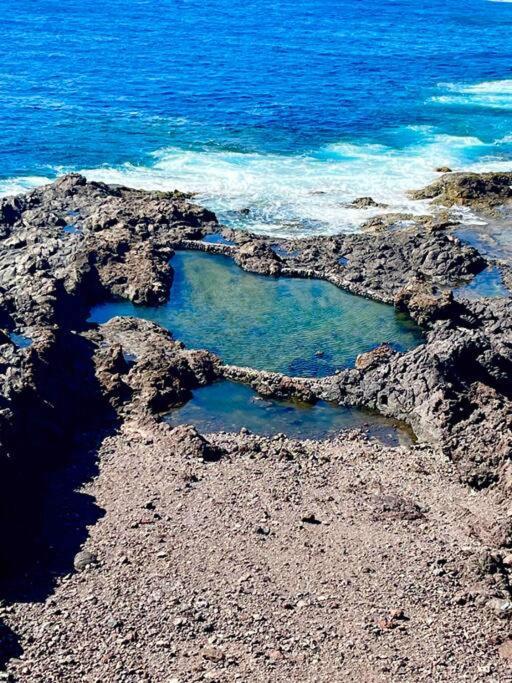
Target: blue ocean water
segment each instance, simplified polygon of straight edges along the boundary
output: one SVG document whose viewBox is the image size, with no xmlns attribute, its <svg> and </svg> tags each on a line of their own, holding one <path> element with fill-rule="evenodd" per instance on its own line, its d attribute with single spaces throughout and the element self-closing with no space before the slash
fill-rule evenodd
<svg viewBox="0 0 512 683">
<path fill-rule="evenodd" d="M 247 0 L 241 4 L 225 0 L 116 0 L 102 3 L 85 0 L 2 0 L 3 20 L 0 53 L 0 192 L 7 193 L 37 184 L 68 170 L 85 170 L 89 177 L 139 186 L 193 190 L 228 223 L 269 232 L 295 234 L 355 229 L 366 213 L 343 206 L 355 197 L 369 194 L 398 208 L 411 208 L 404 191 L 429 181 L 440 164 L 460 168 L 512 168 L 512 2 L 481 0 Z"/>
</svg>

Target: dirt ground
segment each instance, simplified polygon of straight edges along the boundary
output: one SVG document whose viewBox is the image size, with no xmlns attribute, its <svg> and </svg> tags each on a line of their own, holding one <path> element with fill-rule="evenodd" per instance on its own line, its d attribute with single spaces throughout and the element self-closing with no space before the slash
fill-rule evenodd
<svg viewBox="0 0 512 683">
<path fill-rule="evenodd" d="M 245 434 L 211 436 L 209 446 L 189 427 L 170 428 L 150 422 L 126 422 L 120 432 L 103 440 L 99 453 L 99 470 L 84 490 L 62 496 L 80 463 L 79 457 L 54 482 L 45 518 L 58 517 L 72 527 L 80 504 L 94 510 L 83 552 L 74 557 L 76 571 L 61 577 L 38 599 L 20 599 L 2 610 L 7 624 L 19 637 L 20 653 L 9 664 L 7 677 L 18 681 L 70 682 L 145 681 L 169 683 L 196 681 L 305 681 L 512 681 L 508 620 L 496 615 L 507 612 L 506 601 L 492 597 L 505 579 L 507 559 L 492 554 L 503 513 L 493 492 L 475 492 L 460 483 L 452 464 L 426 447 L 388 448 L 353 431 L 328 442 L 291 442 L 283 437 L 266 439 Z M 41 547 L 53 543 L 43 535 Z"/>
</svg>

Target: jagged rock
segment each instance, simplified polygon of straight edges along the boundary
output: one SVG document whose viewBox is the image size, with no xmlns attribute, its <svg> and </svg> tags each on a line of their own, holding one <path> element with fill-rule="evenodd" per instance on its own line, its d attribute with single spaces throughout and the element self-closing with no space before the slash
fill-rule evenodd
<svg viewBox="0 0 512 683">
<path fill-rule="evenodd" d="M 215 448 L 191 425 L 181 425 L 174 428 L 170 434 L 170 439 L 177 442 L 184 457 L 194 459 L 201 459 L 206 462 L 217 460 L 220 456 L 219 450 Z"/>
<path fill-rule="evenodd" d="M 347 205 L 348 207 L 361 209 L 372 208 L 385 208 L 389 205 L 377 202 L 371 197 L 361 197 L 354 200 Z"/>
<path fill-rule="evenodd" d="M 236 263 L 245 270 L 253 272 L 272 275 L 276 275 L 280 273 L 282 260 L 269 245 L 263 240 L 255 240 L 241 245 L 237 251 L 235 258 Z"/>
<path fill-rule="evenodd" d="M 506 204 L 512 200 L 512 173 L 474 173 L 459 172 L 446 174 L 421 190 L 412 191 L 410 194 L 413 199 L 432 199 L 434 203 L 446 206 L 467 205 L 483 210 Z"/>
<path fill-rule="evenodd" d="M 355 367 L 359 370 L 367 370 L 375 367 L 383 362 L 388 361 L 393 354 L 397 353 L 387 344 L 382 344 L 372 351 L 358 355 L 355 362 Z"/>
<path fill-rule="evenodd" d="M 186 350 L 180 342 L 175 341 L 170 333 L 153 323 L 139 319 L 117 317 L 87 335 L 99 346 L 95 356 L 97 373 L 107 395 L 116 397 L 118 407 L 121 401 L 131 399 L 139 410 L 145 409 L 155 413 L 161 413 L 188 400 L 191 395 L 191 389 L 214 380 L 218 374 L 216 357 L 206 351 L 198 351 Z M 105 359 L 111 361 L 105 369 Z"/>
<path fill-rule="evenodd" d="M 454 300 L 453 295 L 451 291 L 438 291 L 434 287 L 427 285 L 421 278 L 411 282 L 398 292 L 394 301 L 396 309 L 405 311 L 409 313 L 413 319 L 421 325 L 426 326 L 430 324 L 435 320 L 444 319 L 448 320 L 456 317 L 461 307 L 459 303 Z"/>
</svg>

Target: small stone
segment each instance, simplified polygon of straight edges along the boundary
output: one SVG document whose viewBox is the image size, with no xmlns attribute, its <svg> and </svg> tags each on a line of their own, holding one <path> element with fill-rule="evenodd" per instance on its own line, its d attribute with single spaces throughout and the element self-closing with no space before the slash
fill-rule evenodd
<svg viewBox="0 0 512 683">
<path fill-rule="evenodd" d="M 512 601 L 508 600 L 495 598 L 491 600 L 487 603 L 487 607 L 496 613 L 499 617 L 507 617 L 512 615 Z"/>
<path fill-rule="evenodd" d="M 97 562 L 97 556 L 89 551 L 85 550 L 76 554 L 74 558 L 73 564 L 76 571 L 84 571 L 87 567 L 95 565 Z"/>
<path fill-rule="evenodd" d="M 280 661 L 284 659 L 284 657 L 281 651 L 276 649 L 272 649 L 267 652 L 267 658 L 274 662 Z"/>
<path fill-rule="evenodd" d="M 202 654 L 203 658 L 204 658 L 210 661 L 216 662 L 220 662 L 224 660 L 225 656 L 224 652 L 217 648 L 211 646 L 203 648 Z"/>
<path fill-rule="evenodd" d="M 115 629 L 120 627 L 121 626 L 121 622 L 117 619 L 113 617 L 109 617 L 106 622 L 108 627 L 112 629 Z"/>
<path fill-rule="evenodd" d="M 501 644 L 498 649 L 499 656 L 503 659 L 510 661 L 512 661 L 512 639 L 508 639 Z"/>
<path fill-rule="evenodd" d="M 316 517 L 315 513 L 311 512 L 307 513 L 301 517 L 301 521 L 304 523 L 313 524 L 313 525 L 317 525 L 321 524 L 321 521 Z"/>
</svg>

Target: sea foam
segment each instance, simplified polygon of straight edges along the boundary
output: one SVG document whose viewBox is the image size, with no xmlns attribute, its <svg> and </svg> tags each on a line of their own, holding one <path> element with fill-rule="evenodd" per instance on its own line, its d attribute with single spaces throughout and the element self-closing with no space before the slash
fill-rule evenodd
<svg viewBox="0 0 512 683">
<path fill-rule="evenodd" d="M 378 144 L 358 144 L 346 142 L 323 146 L 307 154 L 285 155 L 203 150 L 193 151 L 175 147 L 162 149 L 153 154 L 153 163 L 143 166 L 127 163 L 117 167 L 105 167 L 80 170 L 88 179 L 120 184 L 136 188 L 166 190 L 177 189 L 196 193 L 195 200 L 216 212 L 221 221 L 232 226 L 278 236 L 294 236 L 359 231 L 362 222 L 385 209 L 357 209 L 348 205 L 356 198 L 366 196 L 388 206 L 387 211 L 417 214 L 429 212 L 429 203 L 409 200 L 406 191 L 422 187 L 437 177 L 435 168 L 439 166 L 477 170 L 510 170 L 511 162 L 498 161 L 496 143 L 486 144 L 476 137 L 460 137 L 437 134 L 430 127 L 405 127 L 396 133 L 397 147 Z M 11 194 L 48 182 L 49 178 L 29 177 L 8 180 L 0 184 L 0 194 Z M 411 140 L 415 143 L 399 146 L 400 140 Z M 75 169 L 55 169 L 58 173 Z"/>
<path fill-rule="evenodd" d="M 474 84 L 452 83 L 440 83 L 437 87 L 445 93 L 431 98 L 432 102 L 444 105 L 453 105 L 469 107 L 481 107 L 493 109 L 512 109 L 512 80 L 508 80 L 487 81 Z"/>
<path fill-rule="evenodd" d="M 117 168 L 87 169 L 83 171 L 88 178 L 148 189 L 179 189 L 197 193 L 196 200 L 215 211 L 222 221 L 230 225 L 262 233 L 286 236 L 358 231 L 363 222 L 384 209 L 356 209 L 347 205 L 360 196 L 370 196 L 379 203 L 388 205 L 388 211 L 417 214 L 429 211 L 428 203 L 409 200 L 407 190 L 423 187 L 436 177 L 435 168 L 439 166 L 462 167 L 485 170 L 492 165 L 493 145 L 485 145 L 479 138 L 436 135 L 426 128 L 419 128 L 412 131 L 419 142 L 402 148 L 394 148 L 381 145 L 341 143 L 324 146 L 306 155 L 280 155 L 210 151 L 185 151 L 175 148 L 162 149 L 154 155 L 155 162 L 152 166 L 140 167 L 129 164 Z M 503 167 L 512 165 L 503 162 L 493 165 Z M 483 158 L 487 159 L 485 164 L 474 162 Z M 410 129 L 403 134 L 411 135 Z"/>
</svg>

